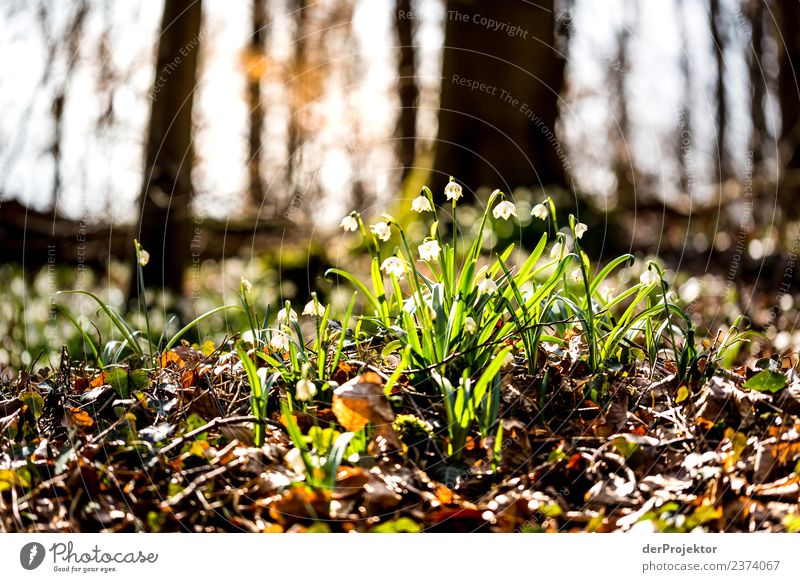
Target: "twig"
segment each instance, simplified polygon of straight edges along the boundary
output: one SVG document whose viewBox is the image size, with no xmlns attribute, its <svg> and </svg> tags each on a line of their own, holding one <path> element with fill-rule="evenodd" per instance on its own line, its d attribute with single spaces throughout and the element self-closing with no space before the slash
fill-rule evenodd
<svg viewBox="0 0 800 582">
<path fill-rule="evenodd" d="M 254 416 L 237 416 L 228 418 L 216 417 L 206 424 L 179 437 L 160 450 L 160 454 L 165 454 L 184 443 L 185 441 L 214 428 L 236 424 L 242 424 L 250 422 L 256 423 L 260 423 L 274 427 L 287 432 L 285 427 L 281 423 L 267 419 L 259 419 Z"/>
<path fill-rule="evenodd" d="M 176 495 L 164 502 L 165 506 L 173 506 L 178 504 L 184 499 L 196 491 L 199 493 L 198 487 L 204 484 L 208 481 L 226 472 L 229 468 L 237 466 L 245 462 L 246 459 L 241 458 L 232 461 L 229 463 L 207 472 L 192 481 L 189 485 Z"/>
</svg>

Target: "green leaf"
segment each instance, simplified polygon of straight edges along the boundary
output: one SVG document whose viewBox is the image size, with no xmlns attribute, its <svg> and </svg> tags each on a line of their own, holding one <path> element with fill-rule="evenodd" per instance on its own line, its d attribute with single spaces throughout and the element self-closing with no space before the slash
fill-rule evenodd
<svg viewBox="0 0 800 582">
<path fill-rule="evenodd" d="M 31 411 L 36 419 L 40 417 L 42 413 L 44 405 L 44 401 L 41 395 L 37 392 L 32 390 L 24 393 L 19 397 Z"/>
<path fill-rule="evenodd" d="M 417 533 L 421 531 L 421 529 L 419 525 L 408 517 L 402 517 L 397 519 L 385 522 L 376 526 L 369 531 L 372 533 Z"/>
<path fill-rule="evenodd" d="M 744 383 L 744 387 L 753 390 L 761 392 L 769 392 L 774 393 L 779 391 L 787 385 L 787 378 L 783 375 L 777 372 L 770 370 L 764 370 L 751 378 Z"/>
<path fill-rule="evenodd" d="M 169 351 L 185 333 L 201 322 L 205 319 L 219 312 L 231 309 L 235 309 L 242 310 L 238 305 L 225 305 L 211 310 L 201 315 L 193 320 L 176 333 L 168 342 L 164 348 L 164 351 Z"/>
<path fill-rule="evenodd" d="M 235 347 L 238 355 L 246 373 L 251 391 L 251 410 L 254 416 L 260 420 L 262 419 L 265 412 L 266 407 L 262 393 L 262 387 L 260 378 L 257 373 L 257 367 L 244 348 L 241 343 L 237 343 Z M 254 440 L 257 447 L 263 446 L 265 434 L 263 425 L 256 423 L 254 427 Z"/>
<path fill-rule="evenodd" d="M 351 432 L 347 432 L 339 435 L 328 454 L 327 460 L 325 466 L 325 484 L 330 489 L 334 488 L 337 473 L 346 453 L 349 444 L 355 435 Z"/>
<path fill-rule="evenodd" d="M 134 333 L 127 323 L 115 310 L 105 303 L 97 296 L 87 291 L 81 290 L 67 290 L 63 291 L 59 291 L 55 294 L 78 294 L 86 296 L 90 298 L 96 302 L 100 308 L 107 316 L 112 323 L 120 332 L 138 356 L 143 357 L 144 353 L 136 338 Z"/>
<path fill-rule="evenodd" d="M 121 368 L 108 368 L 104 374 L 104 382 L 112 386 L 121 399 L 126 399 L 130 397 L 130 388 L 128 380 L 129 376 L 127 371 Z M 146 387 L 149 381 L 145 386 Z"/>
</svg>

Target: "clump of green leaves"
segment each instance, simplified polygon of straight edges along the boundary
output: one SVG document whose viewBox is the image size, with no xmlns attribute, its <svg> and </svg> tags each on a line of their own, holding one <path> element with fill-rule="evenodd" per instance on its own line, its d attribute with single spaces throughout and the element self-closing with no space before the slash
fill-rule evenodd
<svg viewBox="0 0 800 582">
<path fill-rule="evenodd" d="M 540 361 L 541 342 L 564 345 L 568 330 L 580 330 L 588 369 L 596 373 L 638 357 L 654 363 L 667 350 L 684 378 L 697 358 L 691 320 L 671 299 L 669 288 L 657 263 L 648 263 L 638 282 L 615 295 L 602 286 L 614 270 L 635 262 L 627 253 L 599 268 L 592 265 L 580 242 L 588 227 L 570 214 L 567 228 L 559 231 L 555 204 L 549 198 L 534 206 L 532 214 L 543 221 L 552 221 L 554 237 L 543 234 L 531 251 L 516 265 L 511 262 L 514 244 L 489 256 L 484 253 L 484 239 L 491 221 L 505 221 L 517 217 L 517 206 L 500 189 L 491 193 L 472 241 L 459 238 L 458 205 L 463 189 L 452 178 L 444 193 L 451 218 L 449 234 L 444 227 L 432 193 L 426 186 L 412 203 L 412 210 L 431 218 L 427 236 L 412 243 L 402 223 L 387 213 L 368 227 L 357 211 L 342 219 L 343 230 L 361 233 L 371 258 L 370 280 L 366 283 L 345 269 L 330 269 L 328 274 L 350 281 L 366 301 L 366 311 L 360 318 L 386 339 L 383 356 L 398 352 L 405 372 L 421 385 L 433 385 L 442 397 L 449 427 L 448 451 L 456 457 L 475 421 L 484 437 L 496 425 L 496 389 L 503 364 L 513 362 L 515 356 L 521 357 L 530 375 L 538 374 L 545 362 Z"/>
</svg>

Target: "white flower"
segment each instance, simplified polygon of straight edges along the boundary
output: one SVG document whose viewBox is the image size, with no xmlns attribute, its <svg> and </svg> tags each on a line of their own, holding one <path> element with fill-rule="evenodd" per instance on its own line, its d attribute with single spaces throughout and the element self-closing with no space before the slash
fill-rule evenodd
<svg viewBox="0 0 800 582">
<path fill-rule="evenodd" d="M 417 248 L 419 252 L 421 260 L 425 261 L 429 261 L 438 260 L 439 255 L 441 251 L 439 243 L 435 240 L 431 240 L 424 243 Z"/>
<path fill-rule="evenodd" d="M 297 321 L 297 315 L 295 311 L 290 308 L 287 315 L 287 308 L 282 308 L 284 309 L 279 310 L 276 317 L 277 322 L 280 322 L 284 323 L 290 321 Z"/>
<path fill-rule="evenodd" d="M 517 217 L 517 211 L 516 207 L 513 203 L 506 200 L 503 200 L 494 207 L 493 211 L 493 215 L 495 219 L 499 219 L 508 220 L 510 216 Z"/>
<path fill-rule="evenodd" d="M 297 448 L 293 448 L 284 455 L 284 463 L 293 471 L 298 474 L 304 474 L 306 470 L 305 464 L 303 461 L 301 451 Z"/>
<path fill-rule="evenodd" d="M 570 279 L 575 283 L 579 283 L 583 281 L 583 275 L 580 268 L 576 268 L 571 272 L 570 277 Z"/>
<path fill-rule="evenodd" d="M 534 206 L 531 212 L 531 215 L 538 219 L 545 220 L 548 218 L 549 213 L 547 208 L 544 204 L 540 203 Z"/>
<path fill-rule="evenodd" d="M 479 294 L 491 294 L 497 292 L 497 285 L 492 278 L 487 275 L 478 283 L 478 290 Z"/>
<path fill-rule="evenodd" d="M 383 221 L 377 223 L 370 226 L 371 231 L 381 240 L 385 242 L 388 241 L 391 236 L 390 226 L 387 222 Z"/>
<path fill-rule="evenodd" d="M 357 220 L 352 214 L 342 218 L 340 224 L 341 228 L 346 232 L 350 231 L 353 232 L 359 229 L 359 225 Z"/>
<path fill-rule="evenodd" d="M 429 315 L 431 319 L 431 321 L 436 321 L 437 317 L 437 312 L 433 309 L 432 304 L 432 302 L 428 301 L 427 300 L 426 304 Z"/>
<path fill-rule="evenodd" d="M 581 239 L 583 235 L 588 229 L 587 225 L 583 223 L 579 222 L 575 224 L 574 228 L 575 236 L 579 239 Z"/>
<path fill-rule="evenodd" d="M 243 277 L 241 279 L 241 286 L 245 292 L 251 292 L 253 288 L 253 286 L 251 282 L 247 279 Z"/>
<path fill-rule="evenodd" d="M 420 213 L 425 212 L 430 212 L 433 210 L 430 202 L 427 197 L 423 195 L 420 195 L 413 200 L 411 205 L 412 211 Z"/>
<path fill-rule="evenodd" d="M 139 256 L 138 261 L 140 266 L 144 267 L 145 266 L 149 263 L 150 257 L 150 256 L 149 252 L 143 249 L 139 248 Z"/>
<path fill-rule="evenodd" d="M 469 334 L 474 334 L 477 329 L 477 325 L 475 320 L 470 315 L 465 319 L 464 326 L 464 331 Z"/>
<path fill-rule="evenodd" d="M 501 366 L 502 369 L 507 369 L 513 366 L 515 360 L 514 355 L 510 352 L 508 352 L 505 357 Z"/>
<path fill-rule="evenodd" d="M 601 298 L 604 302 L 608 302 L 612 299 L 615 289 L 607 285 L 601 285 L 598 290 Z"/>
<path fill-rule="evenodd" d="M 392 275 L 400 279 L 404 278 L 405 270 L 405 266 L 403 260 L 395 256 L 393 256 L 384 260 L 380 268 L 383 271 L 388 275 Z"/>
<path fill-rule="evenodd" d="M 648 268 L 648 270 L 644 271 L 640 277 L 640 282 L 646 286 L 650 286 L 656 284 L 660 282 L 660 278 L 658 274 L 652 269 Z"/>
<path fill-rule="evenodd" d="M 524 301 L 527 302 L 533 295 L 534 291 L 534 287 L 532 281 L 526 281 L 523 285 L 519 287 L 519 291 Z"/>
<path fill-rule="evenodd" d="M 451 178 L 450 182 L 447 185 L 444 190 L 446 196 L 448 200 L 456 201 L 460 199 L 463 194 L 462 187 L 458 184 Z"/>
<path fill-rule="evenodd" d="M 302 315 L 307 315 L 320 317 L 324 316 L 325 312 L 325 306 L 318 301 L 314 298 L 305 305 L 303 310 Z"/>
<path fill-rule="evenodd" d="M 288 337 L 284 333 L 274 332 L 271 337 L 269 341 L 269 345 L 274 351 L 281 352 L 285 352 L 289 350 L 289 341 Z"/>
<path fill-rule="evenodd" d="M 553 246 L 550 253 L 550 258 L 556 260 L 560 260 L 563 256 L 566 250 L 565 244 L 558 240 Z"/>
<path fill-rule="evenodd" d="M 316 393 L 317 391 L 316 387 L 313 382 L 307 379 L 302 379 L 296 383 L 295 396 L 298 401 L 310 401 Z"/>
</svg>

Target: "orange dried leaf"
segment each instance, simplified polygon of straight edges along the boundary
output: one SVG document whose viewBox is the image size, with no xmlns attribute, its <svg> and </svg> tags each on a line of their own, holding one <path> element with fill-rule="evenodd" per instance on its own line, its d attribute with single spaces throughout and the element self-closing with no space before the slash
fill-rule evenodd
<svg viewBox="0 0 800 582">
<path fill-rule="evenodd" d="M 160 364 L 162 368 L 170 367 L 173 369 L 182 369 L 185 365 L 184 361 L 173 349 L 161 355 Z M 169 366 L 169 364 L 174 364 L 173 366 Z"/>
<path fill-rule="evenodd" d="M 67 408 L 67 417 L 70 424 L 81 427 L 86 428 L 93 426 L 94 422 L 90 415 L 85 411 L 77 408 L 73 408 Z"/>
<path fill-rule="evenodd" d="M 360 430 L 369 423 L 378 425 L 391 424 L 394 419 L 394 415 L 383 391 L 383 387 L 377 374 L 367 373 L 351 380 L 338 388 L 334 391 L 332 402 L 332 410 L 339 423 L 351 432 Z"/>
<path fill-rule="evenodd" d="M 332 410 L 338 421 L 343 427 L 352 432 L 356 432 L 364 428 L 369 422 L 371 412 L 369 402 L 356 400 L 348 401 L 334 396 L 332 406 Z"/>
</svg>

